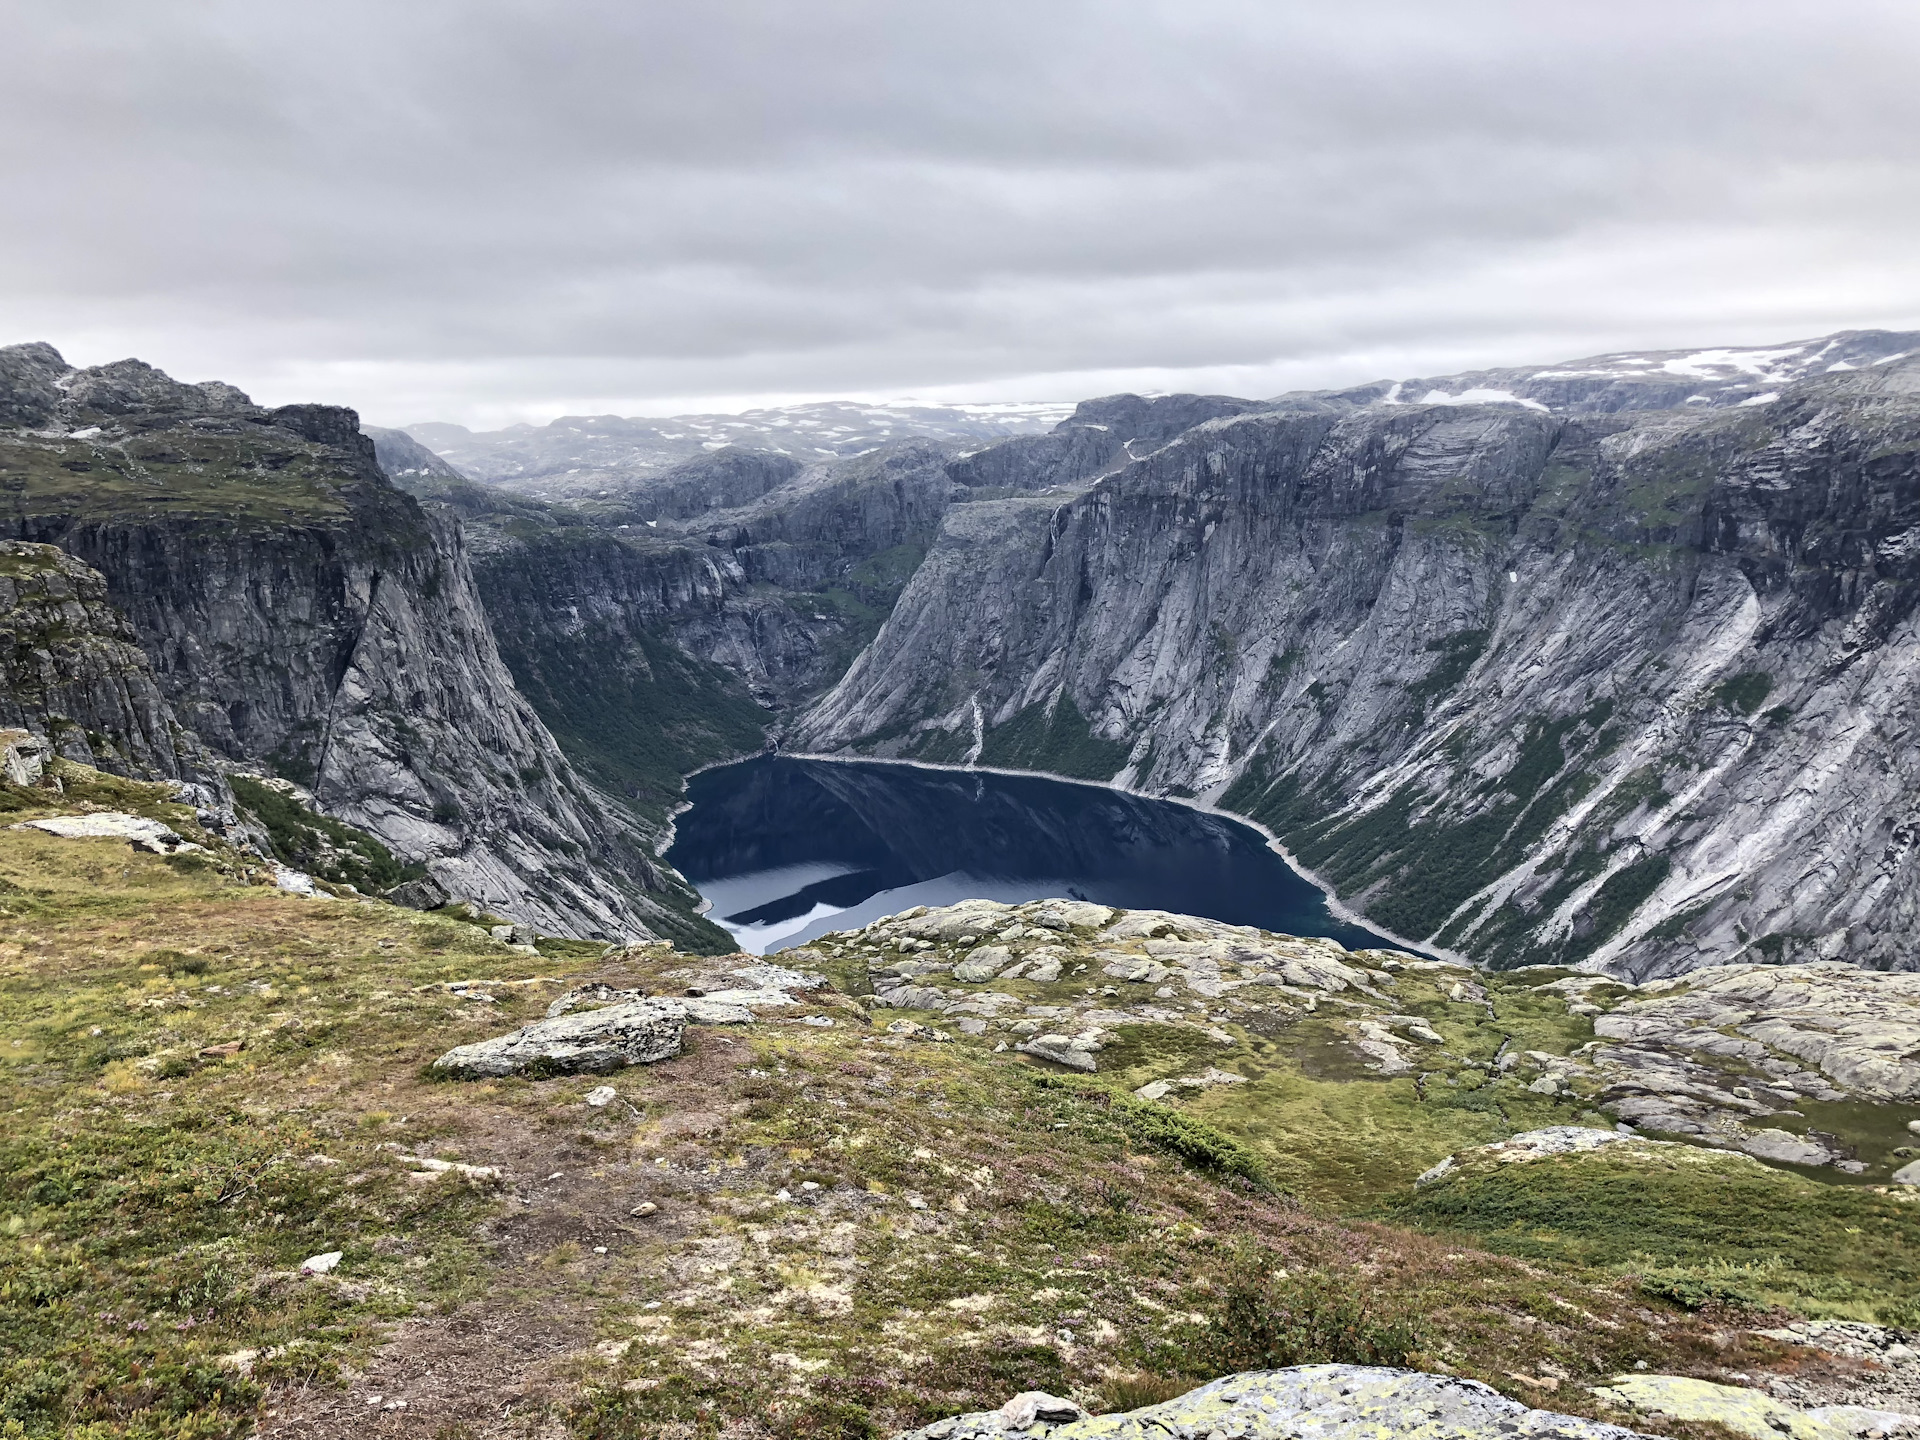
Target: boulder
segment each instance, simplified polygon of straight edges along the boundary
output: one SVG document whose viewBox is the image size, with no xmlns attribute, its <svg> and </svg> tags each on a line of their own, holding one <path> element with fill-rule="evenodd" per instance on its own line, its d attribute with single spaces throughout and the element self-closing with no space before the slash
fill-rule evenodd
<svg viewBox="0 0 1920 1440">
<path fill-rule="evenodd" d="M 429 876 L 401 883 L 384 893 L 384 898 L 394 905 L 421 911 L 436 910 L 452 902 L 452 898 L 445 888 Z"/>
<path fill-rule="evenodd" d="M 1232 1436 L 1239 1440 L 1299 1440 L 1303 1437 L 1365 1436 L 1375 1440 L 1489 1440 L 1499 1437 L 1536 1437 L 1540 1440 L 1635 1440 L 1636 1432 L 1615 1425 L 1527 1407 L 1476 1381 L 1396 1369 L 1345 1365 L 1310 1365 L 1227 1376 L 1167 1402 L 1124 1413 L 1053 1421 L 1052 1416 L 1067 1414 L 1065 1401 L 1058 1410 L 1042 1409 L 1052 1396 L 1018 1396 L 1000 1409 L 945 1419 L 900 1436 L 897 1440 L 996 1440 L 1008 1436 L 1073 1440 L 1166 1440 L 1170 1436 Z"/>
<path fill-rule="evenodd" d="M 1011 952 L 1005 945 L 980 946 L 970 952 L 953 970 L 954 978 L 967 983 L 981 983 L 993 979 L 1011 964 L 1013 957 Z"/>
<path fill-rule="evenodd" d="M 453 1048 L 434 1062 L 433 1069 L 457 1078 L 493 1078 L 531 1071 L 551 1074 L 607 1072 L 630 1065 L 654 1063 L 679 1053 L 686 1021 L 685 1002 L 641 999 L 537 1021 L 510 1034 Z"/>
<path fill-rule="evenodd" d="M 1014 1047 L 1017 1051 L 1080 1071 L 1092 1073 L 1098 1069 L 1090 1047 L 1081 1038 L 1050 1034 L 1036 1036 L 1031 1040 Z"/>
</svg>

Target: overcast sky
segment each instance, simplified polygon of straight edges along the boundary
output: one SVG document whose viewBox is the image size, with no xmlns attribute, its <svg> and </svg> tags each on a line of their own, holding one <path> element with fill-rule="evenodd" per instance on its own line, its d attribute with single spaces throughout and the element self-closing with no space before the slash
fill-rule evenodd
<svg viewBox="0 0 1920 1440">
<path fill-rule="evenodd" d="M 1920 327 L 1920 5 L 1859 0 L 1523 0 L 1519 3 L 1238 0 L 376 0 L 15 0 L 0 18 L 0 341 L 49 339 L 78 364 L 136 354 L 186 379 L 227 378 L 262 400 L 329 399 L 386 425 L 440 418 L 480 426 L 573 413 L 667 413 L 822 396 L 1065 399 L 1129 388 L 1251 394 L 1640 347 L 1765 342 L 1863 326 Z"/>
</svg>

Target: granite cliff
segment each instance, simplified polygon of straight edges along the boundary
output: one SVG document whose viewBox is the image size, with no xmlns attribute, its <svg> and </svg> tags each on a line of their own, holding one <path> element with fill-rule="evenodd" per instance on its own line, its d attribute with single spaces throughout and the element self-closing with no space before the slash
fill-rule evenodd
<svg viewBox="0 0 1920 1440">
<path fill-rule="evenodd" d="M 135 360 L 76 371 L 48 345 L 0 349 L 0 472 L 17 538 L 56 546 L 103 574 L 108 598 L 130 624 L 172 715 L 228 765 L 275 772 L 308 787 L 319 809 L 368 830 L 404 858 L 423 862 L 446 891 L 547 930 L 612 938 L 687 924 L 685 891 L 652 859 L 646 833 L 579 779 L 500 661 L 458 528 L 391 485 L 351 411 L 319 406 L 256 407 L 230 385 L 184 385 Z M 132 714 L 122 735 L 153 734 L 161 719 Z"/>
<path fill-rule="evenodd" d="M 1735 960 L 1840 960 L 1909 969 L 1916 908 L 1914 710 L 1920 447 L 1920 337 L 1865 332 L 1766 351 L 1607 358 L 1558 368 L 1529 395 L 1479 377 L 1289 397 L 1204 420 L 1156 446 L 1130 445 L 1106 474 L 1059 475 L 1054 493 L 956 504 L 885 626 L 839 684 L 791 727 L 789 748 L 1040 768 L 1214 801 L 1264 822 L 1366 917 L 1398 934 L 1497 965 L 1552 959 L 1644 978 Z"/>
</svg>

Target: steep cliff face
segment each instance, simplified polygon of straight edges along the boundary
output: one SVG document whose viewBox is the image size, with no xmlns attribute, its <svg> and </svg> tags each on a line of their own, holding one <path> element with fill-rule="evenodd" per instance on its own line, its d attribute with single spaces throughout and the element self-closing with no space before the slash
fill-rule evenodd
<svg viewBox="0 0 1920 1440">
<path fill-rule="evenodd" d="M 1645 976 L 1733 958 L 1838 958 L 1907 969 L 1919 887 L 1914 736 L 1920 659 L 1920 362 L 1895 358 L 1790 384 L 1768 401 L 1642 414 L 1555 415 L 1547 405 L 1350 405 L 1323 396 L 1201 425 L 1072 497 L 957 505 L 883 631 L 838 686 L 798 723 L 791 747 L 980 760 L 1108 778 L 1160 793 L 1200 795 L 1261 819 L 1376 923 L 1499 965 L 1559 959 Z"/>
<path fill-rule="evenodd" d="M 229 761 L 270 767 L 311 787 L 321 809 L 364 827 L 405 857 L 423 861 L 447 889 L 554 932 L 616 936 L 675 921 L 662 904 L 675 883 L 653 863 L 644 834 L 578 779 L 500 661 L 457 530 L 390 485 L 351 412 L 322 406 L 254 407 L 231 386 L 185 386 L 135 361 L 75 372 L 46 345 L 0 349 L 0 390 L 15 428 L 0 432 L 0 475 L 20 538 L 55 544 L 103 573 L 112 602 L 129 618 L 174 714 Z"/>
<path fill-rule="evenodd" d="M 104 577 L 54 546 L 0 540 L 0 728 L 23 729 L 48 740 L 56 754 L 130 778 L 183 780 L 208 786 L 217 796 L 224 784 L 204 746 L 176 720 L 156 683 L 133 629 L 109 601 Z"/>
</svg>

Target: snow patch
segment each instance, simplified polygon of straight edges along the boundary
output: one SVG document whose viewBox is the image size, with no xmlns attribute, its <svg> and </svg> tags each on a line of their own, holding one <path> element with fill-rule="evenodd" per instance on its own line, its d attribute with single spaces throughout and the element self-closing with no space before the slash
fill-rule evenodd
<svg viewBox="0 0 1920 1440">
<path fill-rule="evenodd" d="M 1509 390 L 1475 387 L 1452 396 L 1440 389 L 1429 390 L 1419 403 L 1433 405 L 1459 406 L 1485 404 L 1515 404 L 1547 413 L 1549 407 L 1537 400 L 1516 396 Z"/>
</svg>

